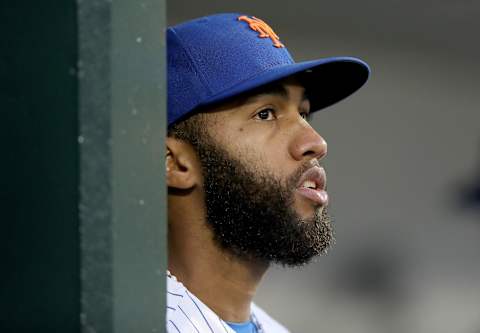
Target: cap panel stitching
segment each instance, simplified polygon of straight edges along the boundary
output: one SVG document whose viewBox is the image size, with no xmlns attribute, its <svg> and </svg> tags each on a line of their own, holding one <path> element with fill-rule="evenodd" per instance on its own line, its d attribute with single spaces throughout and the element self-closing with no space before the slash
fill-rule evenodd
<svg viewBox="0 0 480 333">
<path fill-rule="evenodd" d="M 170 29 L 177 39 L 179 40 L 181 48 L 183 49 L 191 64 L 196 73 L 198 74 L 202 83 L 210 95 L 212 94 L 212 90 L 208 84 L 208 83 L 202 71 L 201 71 L 197 68 L 196 64 L 193 60 L 193 58 L 189 50 L 185 45 L 184 41 L 183 40 L 175 30 L 174 28 L 170 28 Z"/>
</svg>

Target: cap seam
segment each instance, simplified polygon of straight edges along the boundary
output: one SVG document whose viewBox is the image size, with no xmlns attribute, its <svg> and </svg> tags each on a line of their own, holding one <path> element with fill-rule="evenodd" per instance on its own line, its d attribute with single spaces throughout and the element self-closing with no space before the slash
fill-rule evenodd
<svg viewBox="0 0 480 333">
<path fill-rule="evenodd" d="M 206 79 L 204 76 L 203 72 L 202 72 L 197 68 L 196 64 L 193 60 L 193 58 L 190 53 L 188 48 L 183 44 L 185 44 L 182 38 L 177 33 L 174 28 L 170 28 L 172 32 L 180 42 L 180 46 L 184 51 L 196 73 L 198 74 L 202 83 L 206 88 L 210 96 L 212 94 L 212 90 L 208 84 Z"/>
<path fill-rule="evenodd" d="M 273 64 L 259 72 L 258 72 L 227 88 L 213 95 L 209 96 L 209 98 L 214 98 L 222 94 L 226 91 L 235 87 L 249 80 L 250 80 L 256 76 L 260 75 L 267 71 L 269 71 L 272 67 L 276 67 L 276 65 L 285 66 L 296 64 L 299 64 L 295 62 L 291 62 L 293 63 L 281 64 L 279 63 Z M 339 59 L 339 62 L 350 62 L 357 63 L 354 59 Z M 304 70 L 294 74 L 286 75 L 284 78 L 306 71 L 308 69 L 304 69 Z M 369 75 L 369 70 L 367 68 L 367 79 Z M 322 65 L 322 64 L 318 65 L 313 67 L 316 67 Z M 198 104 L 202 106 L 203 103 Z M 272 82 L 275 81 L 274 79 Z"/>
<path fill-rule="evenodd" d="M 296 64 L 294 63 L 287 64 L 275 63 L 266 68 L 261 71 L 254 74 L 246 78 L 223 90 L 219 92 L 214 94 L 215 95 L 210 96 L 210 98 L 213 98 L 223 93 L 229 89 L 233 89 L 232 88 L 244 83 L 245 82 L 251 79 L 256 76 L 260 75 L 269 70 L 273 67 L 282 66 L 288 66 L 286 65 Z"/>
</svg>

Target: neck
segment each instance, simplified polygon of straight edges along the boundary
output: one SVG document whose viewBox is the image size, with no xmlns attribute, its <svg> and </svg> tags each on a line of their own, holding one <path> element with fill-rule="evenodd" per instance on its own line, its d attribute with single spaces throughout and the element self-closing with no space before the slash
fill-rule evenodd
<svg viewBox="0 0 480 333">
<path fill-rule="evenodd" d="M 181 282 L 197 297 L 221 318 L 226 321 L 237 322 L 243 322 L 250 319 L 250 306 L 259 284 L 268 267 L 268 264 L 251 261 L 241 260 L 224 251 L 214 242 L 210 228 L 205 228 L 205 221 L 202 222 L 189 216 L 184 216 L 182 220 L 169 222 L 168 266 L 170 271 Z M 169 206 L 169 210 L 174 207 Z"/>
</svg>

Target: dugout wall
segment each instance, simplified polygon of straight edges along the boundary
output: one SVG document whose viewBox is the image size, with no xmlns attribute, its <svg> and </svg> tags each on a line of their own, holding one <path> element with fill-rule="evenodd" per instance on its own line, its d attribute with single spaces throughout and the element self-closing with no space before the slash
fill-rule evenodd
<svg viewBox="0 0 480 333">
<path fill-rule="evenodd" d="M 1 201 L 2 205 L 0 241 L 3 249 L 3 269 L 0 292 L 0 332 L 164 332 L 166 246 L 166 203 L 163 159 L 166 122 L 165 43 L 165 0 L 129 1 L 68 0 L 59 2 L 48 1 L 33 5 L 26 2 L 2 2 L 0 12 L 3 35 L 0 41 L 0 93 L 2 104 Z"/>
</svg>

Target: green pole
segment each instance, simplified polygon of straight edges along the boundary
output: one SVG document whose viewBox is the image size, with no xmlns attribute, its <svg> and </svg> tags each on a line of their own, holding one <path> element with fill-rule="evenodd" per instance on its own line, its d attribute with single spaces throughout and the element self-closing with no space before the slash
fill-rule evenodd
<svg viewBox="0 0 480 333">
<path fill-rule="evenodd" d="M 79 117 L 80 125 L 78 140 L 80 147 L 80 206 L 81 256 L 81 323 L 83 332 L 165 332 L 166 212 L 166 191 L 164 179 L 164 139 L 166 127 L 165 14 L 165 0 L 140 1 L 123 0 L 107 1 L 78 1 L 79 43 L 79 56 L 78 71 L 80 99 Z"/>
</svg>

